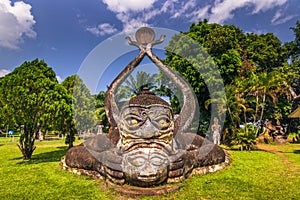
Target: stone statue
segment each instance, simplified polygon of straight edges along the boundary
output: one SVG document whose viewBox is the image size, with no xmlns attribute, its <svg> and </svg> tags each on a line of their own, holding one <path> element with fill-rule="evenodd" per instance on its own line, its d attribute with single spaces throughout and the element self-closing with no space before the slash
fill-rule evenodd
<svg viewBox="0 0 300 200">
<path fill-rule="evenodd" d="M 193 92 L 183 78 L 175 73 L 172 69 L 163 63 L 152 51 L 152 46 L 159 43 L 163 42 L 164 36 L 161 36 L 159 40 L 154 40 L 155 34 L 153 30 L 146 27 L 142 27 L 135 33 L 136 41 L 132 41 L 130 37 L 127 37 L 129 44 L 136 46 L 140 49 L 140 52 L 117 77 L 111 84 L 106 94 L 105 101 L 105 110 L 111 127 L 108 134 L 100 134 L 88 139 L 81 145 L 71 148 L 67 153 L 63 162 L 65 167 L 69 169 L 74 169 L 92 173 L 97 177 L 103 177 L 116 184 L 122 185 L 126 184 L 139 187 L 151 187 L 168 183 L 177 182 L 181 181 L 192 174 L 200 174 L 221 169 L 229 163 L 229 155 L 221 148 L 196 134 L 189 132 L 188 128 L 191 126 L 196 110 L 196 100 Z M 119 108 L 114 97 L 116 91 L 121 84 L 142 60 L 147 55 L 174 83 L 182 92 L 184 101 L 179 116 L 175 119 L 172 107 L 164 100 L 148 90 L 144 90 L 139 94 L 128 101 Z"/>
<path fill-rule="evenodd" d="M 95 128 L 96 128 L 96 133 L 99 134 L 103 134 L 103 130 L 102 129 L 103 127 L 101 119 L 97 124 Z"/>
<path fill-rule="evenodd" d="M 221 127 L 218 123 L 218 118 L 214 117 L 214 123 L 211 128 L 212 130 L 213 140 L 214 144 L 220 145 L 220 137 Z"/>
</svg>

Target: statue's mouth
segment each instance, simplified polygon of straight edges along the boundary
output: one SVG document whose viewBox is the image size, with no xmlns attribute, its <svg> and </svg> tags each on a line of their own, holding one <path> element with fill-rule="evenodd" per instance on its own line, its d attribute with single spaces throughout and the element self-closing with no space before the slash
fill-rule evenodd
<svg viewBox="0 0 300 200">
<path fill-rule="evenodd" d="M 157 180 L 158 180 L 158 179 L 157 175 L 153 175 L 151 176 L 138 176 L 137 179 L 144 182 L 153 182 Z"/>
<path fill-rule="evenodd" d="M 130 152 L 136 149 L 141 148 L 154 148 L 163 150 L 170 151 L 168 147 L 169 145 L 166 144 L 162 142 L 155 142 L 151 141 L 153 142 L 145 141 L 143 140 L 142 142 L 138 142 L 138 141 L 129 146 L 127 147 L 129 148 L 124 149 L 125 151 Z"/>
<path fill-rule="evenodd" d="M 137 175 L 135 178 L 134 183 L 135 181 L 137 185 L 145 186 L 150 185 L 155 185 L 159 184 L 164 181 L 165 181 L 166 177 L 166 176 L 159 174 L 155 174 L 151 175 L 146 175 L 148 176 L 142 175 Z"/>
</svg>

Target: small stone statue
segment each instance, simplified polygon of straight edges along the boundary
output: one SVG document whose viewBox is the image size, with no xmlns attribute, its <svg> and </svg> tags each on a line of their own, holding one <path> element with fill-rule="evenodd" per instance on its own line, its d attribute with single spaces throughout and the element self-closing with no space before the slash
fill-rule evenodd
<svg viewBox="0 0 300 200">
<path fill-rule="evenodd" d="M 212 130 L 213 140 L 214 144 L 220 145 L 220 137 L 221 127 L 218 123 L 218 118 L 216 117 L 214 117 L 214 123 L 211 128 Z"/>
<path fill-rule="evenodd" d="M 166 65 L 152 52 L 151 46 L 163 42 L 164 35 L 158 40 L 154 41 L 155 35 L 153 30 L 146 27 L 141 27 L 136 33 L 136 42 L 127 37 L 129 44 L 135 45 L 140 49 L 140 53 L 135 57 L 110 85 L 106 94 L 105 101 L 105 108 L 108 120 L 111 126 L 108 134 L 98 134 L 94 138 L 90 138 L 80 145 L 72 148 L 68 151 L 65 157 L 65 167 L 71 169 L 75 168 L 89 171 L 98 176 L 103 177 L 116 184 L 122 185 L 126 184 L 138 187 L 151 187 L 168 183 L 179 182 L 186 178 L 192 174 L 200 174 L 221 169 L 229 163 L 229 157 L 225 150 L 198 135 L 189 132 L 196 110 L 196 100 L 192 90 L 182 77 L 177 75 L 171 68 Z M 116 91 L 125 79 L 135 68 L 142 60 L 147 55 L 174 83 L 182 91 L 184 101 L 179 116 L 175 119 L 172 107 L 164 100 L 148 90 L 144 90 L 139 94 L 128 101 L 119 108 L 114 97 Z M 216 120 L 214 126 L 219 125 Z"/>
<path fill-rule="evenodd" d="M 102 126 L 102 121 L 100 120 L 97 124 L 95 128 L 96 128 L 96 133 L 99 134 L 103 134 L 103 129 L 102 131 L 103 124 Z"/>
</svg>

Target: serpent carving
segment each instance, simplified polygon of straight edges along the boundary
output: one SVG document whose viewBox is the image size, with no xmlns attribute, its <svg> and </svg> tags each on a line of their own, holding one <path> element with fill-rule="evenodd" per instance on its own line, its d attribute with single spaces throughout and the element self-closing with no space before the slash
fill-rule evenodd
<svg viewBox="0 0 300 200">
<path fill-rule="evenodd" d="M 87 140 L 81 145 L 71 148 L 67 153 L 64 160 L 66 167 L 70 169 L 83 169 L 97 174 L 102 177 L 109 179 L 112 182 L 120 185 L 127 184 L 140 187 L 151 187 L 168 183 L 179 182 L 193 174 L 200 174 L 221 169 L 229 163 L 229 155 L 220 147 L 189 131 L 191 125 L 197 110 L 197 101 L 193 92 L 186 81 L 158 58 L 152 51 L 152 46 L 163 42 L 165 35 L 161 36 L 159 40 L 155 40 L 155 34 L 153 30 L 147 27 L 142 27 L 135 33 L 136 41 L 132 41 L 131 37 L 126 38 L 129 44 L 136 46 L 140 49 L 139 53 L 114 80 L 108 89 L 105 99 L 105 108 L 107 117 L 111 127 L 109 133 L 96 136 Z M 154 64 L 164 73 L 168 76 L 173 83 L 182 91 L 183 97 L 183 105 L 178 117 L 175 120 L 172 106 L 167 102 L 150 91 L 145 90 L 131 99 L 119 108 L 115 99 L 115 94 L 119 87 L 138 65 L 142 60 L 147 55 Z"/>
</svg>

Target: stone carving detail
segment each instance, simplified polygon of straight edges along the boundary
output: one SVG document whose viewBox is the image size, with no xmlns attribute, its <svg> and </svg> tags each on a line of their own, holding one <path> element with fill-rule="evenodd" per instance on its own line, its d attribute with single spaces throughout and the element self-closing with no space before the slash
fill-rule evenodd
<svg viewBox="0 0 300 200">
<path fill-rule="evenodd" d="M 114 183 L 122 185 L 126 184 L 141 187 L 151 187 L 167 183 L 178 182 L 186 178 L 191 174 L 201 174 L 218 170 L 223 168 L 228 164 L 230 159 L 228 154 L 223 149 L 199 136 L 188 131 L 188 129 L 191 125 L 196 111 L 196 100 L 193 92 L 183 78 L 175 73 L 171 68 L 166 65 L 153 53 L 151 49 L 153 45 L 163 42 L 165 36 L 161 36 L 159 40 L 155 40 L 155 34 L 153 30 L 146 27 L 141 27 L 136 33 L 136 41 L 132 41 L 130 37 L 127 37 L 129 44 L 136 46 L 140 49 L 140 52 L 117 77 L 111 84 L 106 94 L 105 101 L 105 108 L 107 116 L 111 126 L 110 130 L 108 134 L 99 134 L 94 137 L 87 140 L 81 145 L 71 148 L 67 153 L 63 161 L 65 168 L 78 170 L 79 169 L 95 172 Z M 147 55 L 176 85 L 182 91 L 184 100 L 179 117 L 174 118 L 173 108 L 164 100 L 147 90 L 143 91 L 138 95 L 132 98 L 119 109 L 114 97 L 116 90 L 142 60 Z"/>
</svg>

